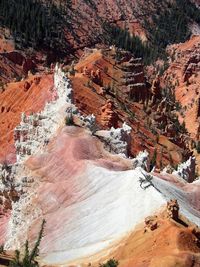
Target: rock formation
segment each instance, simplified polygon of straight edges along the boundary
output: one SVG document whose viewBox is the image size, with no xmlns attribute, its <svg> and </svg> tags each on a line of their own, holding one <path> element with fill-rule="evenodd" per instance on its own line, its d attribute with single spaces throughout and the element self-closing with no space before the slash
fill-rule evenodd
<svg viewBox="0 0 200 267">
<path fill-rule="evenodd" d="M 169 218 L 174 220 L 177 221 L 178 221 L 179 217 L 179 206 L 177 200 L 169 200 L 171 201 L 167 202 L 167 213 Z"/>
<path fill-rule="evenodd" d="M 84 65 L 83 70 L 82 72 L 84 76 L 86 76 L 91 79 L 91 81 L 99 85 L 102 85 L 102 77 L 100 69 L 97 68 L 96 71 L 94 68 L 90 68 L 90 70 L 86 65 L 85 67 Z"/>
<path fill-rule="evenodd" d="M 39 85 L 40 81 L 41 81 L 41 77 L 37 77 L 39 76 L 35 77 L 34 76 L 33 82 L 36 84 L 34 85 Z"/>
<path fill-rule="evenodd" d="M 12 168 L 14 191 L 10 193 L 4 193 L 3 197 L 12 201 L 0 200 L 8 210 L 11 209 L 10 216 L 1 223 L 0 228 L 6 229 L 4 234 L 0 236 L 0 241 L 4 243 L 6 249 L 15 249 L 21 246 L 29 236 L 32 242 L 41 220 L 44 216 L 48 223 L 41 245 L 42 262 L 47 265 L 51 264 L 82 264 L 86 258 L 94 255 L 98 258 L 101 253 L 113 252 L 113 242 L 123 238 L 139 224 L 145 220 L 146 228 L 148 232 L 147 236 L 160 225 L 155 217 L 149 217 L 155 212 L 161 209 L 168 199 L 177 197 L 183 214 L 189 214 L 191 221 L 199 223 L 197 197 L 198 189 L 191 194 L 185 188 L 179 187 L 178 180 L 175 175 L 169 176 L 176 181 L 175 185 L 164 180 L 169 178 L 166 174 L 163 179 L 162 174 L 152 174 L 151 185 L 144 190 L 140 187 L 139 178 L 150 176 L 144 169 L 148 170 L 148 152 L 141 153 L 134 159 L 127 159 L 130 142 L 131 128 L 125 122 L 121 128 L 97 131 L 92 128 L 96 125 L 94 115 L 82 116 L 73 103 L 73 90 L 70 82 L 60 68 L 56 65 L 54 78 L 56 98 L 46 105 L 43 111 L 30 115 L 22 113 L 20 125 L 15 130 L 15 139 L 20 148 L 17 156 L 18 162 Z M 168 205 L 170 218 L 176 219 L 176 202 Z M 66 115 L 73 117 L 75 125 L 65 126 L 64 119 Z M 10 171 L 3 172 L 6 181 L 10 181 Z M 62 218 L 65 223 L 60 227 L 57 219 Z M 112 154 L 104 150 L 101 141 L 105 144 Z M 76 127 L 76 122 L 86 128 Z M 29 147 L 31 156 L 27 152 Z M 3 189 L 3 182 L 0 188 Z"/>
<path fill-rule="evenodd" d="M 133 168 L 141 167 L 142 168 L 147 171 L 151 170 L 150 169 L 150 164 L 149 153 L 146 151 L 142 151 L 136 156 L 137 157 L 133 159 Z"/>
<path fill-rule="evenodd" d="M 200 78 L 200 56 L 199 58 L 200 50 L 200 36 L 194 36 L 185 43 L 180 44 L 172 45 L 168 47 L 168 51 L 173 59 L 169 67 L 165 73 L 164 77 L 165 87 L 167 83 L 173 90 L 175 94 L 176 101 L 180 103 L 183 108 L 181 109 L 181 113 L 185 120 L 185 125 L 187 130 L 196 141 L 198 138 L 198 128 L 199 124 L 197 119 L 199 115 L 199 105 L 198 100 L 200 91 L 198 86 Z"/>
<path fill-rule="evenodd" d="M 29 90 L 28 89 L 32 86 L 31 85 L 30 83 L 26 81 L 24 84 L 24 90 L 25 92 Z"/>
<path fill-rule="evenodd" d="M 58 126 L 59 128 L 59 121 L 63 119 L 63 113 L 55 112 L 56 109 L 60 108 L 66 103 L 71 103 L 73 98 L 72 90 L 71 88 L 70 81 L 66 78 L 64 74 L 58 66 L 56 66 L 54 78 L 55 87 L 57 98 L 53 103 L 47 103 L 43 111 L 40 113 L 27 116 L 22 112 L 21 123 L 15 128 L 14 135 L 17 158 L 19 162 L 26 159 L 28 155 L 29 156 L 37 151 L 41 147 L 45 145 L 48 141 L 50 137 L 55 131 Z M 37 78 L 36 80 L 37 84 L 39 81 Z M 67 97 L 63 97 L 64 94 Z"/>
<path fill-rule="evenodd" d="M 123 128 L 116 128 L 116 129 L 112 127 L 110 130 L 101 130 L 96 132 L 95 135 L 101 138 L 105 141 L 106 146 L 108 150 L 117 154 L 121 154 L 125 156 L 126 156 L 129 154 L 130 144 L 130 139 L 131 127 L 124 123 L 122 127 Z"/>
<path fill-rule="evenodd" d="M 146 82 L 145 80 L 143 66 L 141 60 L 142 59 L 132 58 L 127 62 L 123 63 L 122 68 L 124 72 L 122 82 L 127 88 L 127 92 L 130 98 L 137 102 L 141 101 L 145 102 L 144 101 L 149 98 L 149 91 L 146 86 Z"/>
<path fill-rule="evenodd" d="M 101 123 L 103 127 L 103 128 L 108 129 L 112 127 L 117 128 L 118 124 L 118 117 L 114 110 L 114 105 L 113 101 L 109 99 L 110 100 L 107 100 L 105 105 L 101 108 L 100 113 L 101 111 Z"/>
<path fill-rule="evenodd" d="M 83 71 L 83 75 L 88 76 L 89 76 L 89 72 L 87 66 L 84 66 Z"/>
<path fill-rule="evenodd" d="M 198 98 L 197 98 L 194 104 L 196 107 L 195 113 L 197 122 L 200 117 L 200 97 Z"/>
<path fill-rule="evenodd" d="M 157 229 L 158 227 L 157 216 L 149 216 L 145 218 L 145 232 L 151 230 L 149 231 L 153 231 Z"/>
<path fill-rule="evenodd" d="M 178 175 L 183 178 L 183 179 L 189 183 L 192 183 L 195 179 L 195 169 L 196 161 L 195 157 L 191 157 L 185 162 L 184 162 L 178 166 L 177 171 L 174 171 L 173 174 Z"/>
<path fill-rule="evenodd" d="M 31 58 L 27 58 L 21 51 L 12 51 L 10 52 L 2 53 L 1 55 L 5 56 L 6 58 L 10 60 L 15 64 L 21 66 L 24 73 L 27 74 L 29 70 L 31 70 L 35 69 L 36 65 Z"/>
<path fill-rule="evenodd" d="M 190 54 L 185 63 L 182 70 L 183 80 L 183 82 L 189 82 L 190 77 L 194 74 L 198 73 L 200 70 L 200 57 L 199 53 L 200 45 L 197 50 L 191 53 Z"/>
</svg>

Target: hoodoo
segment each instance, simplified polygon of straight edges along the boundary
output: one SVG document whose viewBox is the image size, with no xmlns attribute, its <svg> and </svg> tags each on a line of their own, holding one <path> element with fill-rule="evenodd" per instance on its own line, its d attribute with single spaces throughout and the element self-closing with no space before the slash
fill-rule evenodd
<svg viewBox="0 0 200 267">
<path fill-rule="evenodd" d="M 66 1 L 28 0 L 24 1 L 0 0 L 0 266 L 25 267 L 167 267 L 200 267 L 200 142 L 199 137 L 200 123 L 200 12 L 198 0 L 172 0 L 168 1 L 120 0 L 86 0 Z"/>
</svg>

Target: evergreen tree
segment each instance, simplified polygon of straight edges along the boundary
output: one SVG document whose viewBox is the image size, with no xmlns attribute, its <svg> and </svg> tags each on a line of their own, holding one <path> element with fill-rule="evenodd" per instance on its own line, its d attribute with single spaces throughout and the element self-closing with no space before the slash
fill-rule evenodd
<svg viewBox="0 0 200 267">
<path fill-rule="evenodd" d="M 65 39 L 64 28 L 63 24 L 67 27 L 69 23 L 66 19 L 69 7 L 66 9 L 66 13 L 63 15 L 56 5 L 52 1 L 48 1 L 48 3 L 44 4 L 39 0 L 0 0 L 0 26 L 7 27 L 11 30 L 17 44 L 26 47 L 33 46 L 38 49 L 41 46 L 48 47 L 50 42 L 53 42 L 53 47 L 57 48 L 61 48 L 64 46 L 65 51 L 68 46 L 66 39 L 63 45 L 62 41 Z M 62 37 L 61 40 L 57 38 L 59 32 Z M 70 6 L 70 2 L 69 0 L 67 6 Z"/>
<path fill-rule="evenodd" d="M 16 250 L 14 259 L 11 261 L 9 266 L 12 267 L 37 267 L 39 266 L 35 259 L 39 254 L 39 247 L 43 236 L 44 228 L 46 222 L 47 221 L 43 220 L 40 231 L 39 232 L 38 237 L 34 246 L 31 252 L 30 253 L 29 247 L 29 243 L 30 242 L 26 241 L 25 246 L 24 255 L 22 259 L 21 260 L 20 251 L 18 250 Z"/>
<path fill-rule="evenodd" d="M 196 145 L 196 149 L 198 154 L 200 154 L 200 141 L 198 141 Z"/>
</svg>

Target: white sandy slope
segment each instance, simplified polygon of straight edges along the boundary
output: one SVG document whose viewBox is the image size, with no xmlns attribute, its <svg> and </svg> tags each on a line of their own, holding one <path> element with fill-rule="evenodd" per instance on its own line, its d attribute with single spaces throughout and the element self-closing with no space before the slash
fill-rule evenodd
<svg viewBox="0 0 200 267">
<path fill-rule="evenodd" d="M 89 164 L 84 173 L 75 178 L 80 181 L 84 181 L 83 186 L 79 191 L 80 199 L 71 205 L 66 207 L 62 207 L 62 219 L 59 215 L 59 211 L 57 211 L 58 217 L 58 227 L 54 232 L 48 233 L 48 237 L 44 238 L 42 245 L 42 250 L 46 255 L 43 260 L 48 264 L 62 264 L 72 262 L 97 253 L 106 248 L 109 253 L 108 248 L 132 231 L 137 224 L 143 221 L 145 217 L 159 210 L 166 202 L 160 193 L 151 187 L 144 191 L 140 186 L 138 180 L 142 176 L 140 168 L 121 172 L 113 171 L 100 167 Z M 47 215 L 47 221 L 51 224 L 51 214 Z M 47 196 L 54 201 L 54 197 L 49 195 Z M 54 220 L 56 215 L 54 214 Z"/>
<path fill-rule="evenodd" d="M 46 218 L 51 225 L 57 216 L 57 229 L 55 229 L 42 241 L 43 262 L 47 264 L 68 264 L 85 262 L 83 259 L 96 254 L 98 259 L 98 253 L 104 250 L 105 255 L 118 245 L 120 245 L 120 240 L 132 232 L 139 223 L 143 222 L 146 217 L 160 211 L 169 199 L 177 199 L 180 206 L 180 212 L 193 222 L 199 225 L 199 221 L 200 213 L 192 207 L 187 198 L 187 192 L 177 187 L 171 183 L 154 176 L 152 182 L 155 187 L 151 186 L 145 190 L 140 187 L 139 178 L 147 174 L 144 170 L 139 167 L 134 170 L 120 171 L 113 171 L 88 163 L 85 172 L 80 174 L 75 178 L 77 182 L 74 186 L 80 185 L 78 197 L 74 203 L 65 207 L 53 214 L 47 214 Z M 48 197 L 55 201 L 54 195 Z M 62 227 L 59 226 L 62 222 Z"/>
</svg>

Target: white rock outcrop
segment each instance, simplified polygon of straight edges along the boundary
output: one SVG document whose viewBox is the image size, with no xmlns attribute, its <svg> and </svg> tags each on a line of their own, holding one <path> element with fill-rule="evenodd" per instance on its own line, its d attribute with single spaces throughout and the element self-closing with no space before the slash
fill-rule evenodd
<svg viewBox="0 0 200 267">
<path fill-rule="evenodd" d="M 192 183 L 195 179 L 195 159 L 196 161 L 195 157 L 190 157 L 187 161 L 182 163 L 178 166 L 177 171 L 174 171 L 172 174 L 180 176 L 182 178 L 189 183 Z"/>
<path fill-rule="evenodd" d="M 43 111 L 39 113 L 27 116 L 22 112 L 21 123 L 15 129 L 14 135 L 17 158 L 17 162 L 21 162 L 27 159 L 31 155 L 38 152 L 43 150 L 48 143 L 51 138 L 56 132 L 61 125 L 63 125 L 64 120 L 65 116 L 72 116 L 76 115 L 81 122 L 82 126 L 87 128 L 91 130 L 91 131 L 95 131 L 96 121 L 95 117 L 93 114 L 85 117 L 81 115 L 75 105 L 73 105 L 73 90 L 70 81 L 65 74 L 57 64 L 55 68 L 54 79 L 54 84 L 57 97 L 53 102 L 47 103 Z"/>
<path fill-rule="evenodd" d="M 31 154 L 40 152 L 47 145 L 51 137 L 55 134 L 58 129 L 63 123 L 65 114 L 65 110 L 70 103 L 71 106 L 73 99 L 73 91 L 71 86 L 70 81 L 64 74 L 60 68 L 56 64 L 54 78 L 54 82 L 57 98 L 53 102 L 47 103 L 43 111 L 39 113 L 28 116 L 22 113 L 21 123 L 15 129 L 14 138 L 15 136 L 15 144 L 17 156 L 17 161 L 21 162 L 27 159 Z"/>
<path fill-rule="evenodd" d="M 149 154 L 146 150 L 144 151 L 140 151 L 136 157 L 137 158 L 135 158 L 132 160 L 133 164 L 133 168 L 141 167 L 142 168 L 147 171 L 151 170 L 150 169 L 150 165 Z"/>
<path fill-rule="evenodd" d="M 117 154 L 120 154 L 125 157 L 128 155 L 128 151 L 130 143 L 130 141 L 131 127 L 126 124 L 126 122 L 124 122 L 121 128 L 118 128 L 116 129 L 112 127 L 110 130 L 101 130 L 96 132 L 95 135 L 99 137 L 105 142 L 106 146 L 110 151 L 111 152 L 113 152 Z"/>
</svg>

